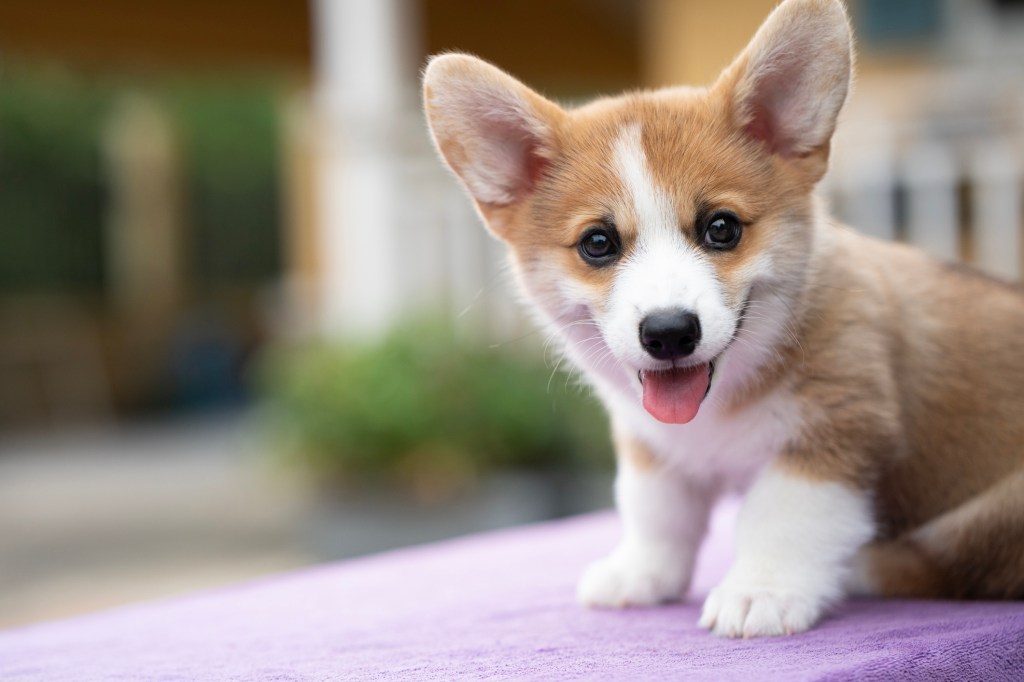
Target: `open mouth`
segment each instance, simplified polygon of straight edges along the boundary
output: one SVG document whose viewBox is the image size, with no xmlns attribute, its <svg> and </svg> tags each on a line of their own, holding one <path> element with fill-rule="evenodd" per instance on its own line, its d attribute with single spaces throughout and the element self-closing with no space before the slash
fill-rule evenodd
<svg viewBox="0 0 1024 682">
<path fill-rule="evenodd" d="M 695 417 L 704 399 L 710 390 L 714 369 L 714 361 L 705 364 L 661 370 L 641 370 L 638 375 L 643 388 L 643 405 L 648 412 L 662 423 L 685 424 Z"/>
<path fill-rule="evenodd" d="M 660 370 L 640 370 L 637 375 L 642 387 L 644 408 L 659 421 L 672 424 L 685 424 L 695 418 L 703 401 L 710 391 L 715 369 L 715 363 L 733 343 L 742 329 L 753 294 L 748 291 L 741 306 L 732 335 L 725 347 L 712 359 L 705 363 L 683 367 L 676 367 Z"/>
</svg>

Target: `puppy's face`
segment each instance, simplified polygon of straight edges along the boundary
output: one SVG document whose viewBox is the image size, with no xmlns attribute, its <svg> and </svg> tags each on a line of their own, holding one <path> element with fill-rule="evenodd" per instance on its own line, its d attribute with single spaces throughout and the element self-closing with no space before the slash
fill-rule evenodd
<svg viewBox="0 0 1024 682">
<path fill-rule="evenodd" d="M 728 125 L 728 103 L 704 91 L 678 90 L 605 102 L 566 115 L 560 130 L 562 155 L 550 163 L 521 220 L 502 233 L 512 250 L 524 283 L 557 324 L 564 325 L 592 319 L 597 330 L 581 327 L 591 338 L 581 339 L 582 350 L 597 362 L 622 368 L 652 414 L 665 422 L 686 422 L 694 417 L 711 385 L 715 363 L 734 339 L 755 283 L 792 269 L 808 251 L 808 185 L 791 176 L 742 132 Z"/>
<path fill-rule="evenodd" d="M 741 57 L 710 90 L 680 88 L 603 100 L 566 112 L 493 67 L 466 55 L 448 55 L 432 60 L 425 78 L 426 108 L 438 148 L 472 194 L 489 227 L 509 245 L 522 284 L 551 323 L 564 332 L 579 362 L 632 384 L 649 412 L 663 422 L 685 423 L 694 417 L 710 387 L 716 363 L 736 337 L 756 286 L 799 279 L 810 248 L 810 192 L 826 168 L 828 143 L 849 79 L 849 37 L 841 8 L 836 16 L 832 2 L 792 0 L 777 11 Z M 795 44 L 812 38 L 825 46 L 825 57 L 794 52 Z"/>
</svg>

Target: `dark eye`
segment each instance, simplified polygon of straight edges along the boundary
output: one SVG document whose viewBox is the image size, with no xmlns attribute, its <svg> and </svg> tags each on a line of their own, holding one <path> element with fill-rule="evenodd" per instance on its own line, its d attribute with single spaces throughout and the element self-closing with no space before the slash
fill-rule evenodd
<svg viewBox="0 0 1024 682">
<path fill-rule="evenodd" d="M 578 250 L 583 259 L 592 265 L 599 266 L 605 265 L 613 261 L 620 251 L 618 235 L 614 226 L 602 225 L 589 228 L 583 235 L 578 243 Z"/>
<path fill-rule="evenodd" d="M 720 250 L 729 250 L 736 246 L 741 236 L 743 226 L 738 217 L 729 212 L 719 212 L 712 215 L 707 221 L 703 239 L 704 245 L 710 248 Z"/>
</svg>

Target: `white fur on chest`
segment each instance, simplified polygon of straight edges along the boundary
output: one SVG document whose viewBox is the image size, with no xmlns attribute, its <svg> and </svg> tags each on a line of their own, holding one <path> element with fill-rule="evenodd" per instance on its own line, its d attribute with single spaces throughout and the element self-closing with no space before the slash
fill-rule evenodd
<svg viewBox="0 0 1024 682">
<path fill-rule="evenodd" d="M 743 384 L 771 359 L 782 340 L 787 334 L 787 301 L 767 292 L 758 292 L 758 297 L 749 307 L 754 311 L 718 364 L 711 391 L 695 418 L 687 424 L 667 424 L 657 421 L 642 407 L 640 380 L 616 363 L 608 362 L 608 349 L 595 325 L 574 325 L 563 329 L 567 352 L 595 389 L 608 409 L 615 425 L 647 445 L 656 457 L 695 481 L 716 482 L 729 489 L 745 488 L 761 468 L 802 430 L 803 418 L 799 404 L 784 384 L 740 410 L 728 412 L 725 408 L 726 397 L 744 389 Z"/>
<path fill-rule="evenodd" d="M 634 397 L 613 391 L 604 397 L 614 420 L 618 421 L 632 434 L 644 442 L 661 461 L 694 480 L 718 482 L 726 488 L 745 488 L 761 468 L 776 456 L 787 443 L 797 435 L 801 421 L 798 405 L 786 392 L 774 393 L 742 410 L 728 415 L 709 399 L 695 419 L 686 425 L 666 424 L 657 421 L 647 413 Z"/>
</svg>

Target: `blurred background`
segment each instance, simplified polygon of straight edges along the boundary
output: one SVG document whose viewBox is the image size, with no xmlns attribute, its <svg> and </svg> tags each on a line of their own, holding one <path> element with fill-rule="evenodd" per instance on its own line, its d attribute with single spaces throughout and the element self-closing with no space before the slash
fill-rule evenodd
<svg viewBox="0 0 1024 682">
<path fill-rule="evenodd" d="M 774 4 L 773 0 L 223 0 L 213 3 L 184 0 L 5 0 L 0 5 L 0 628 L 23 624 L 442 537 L 585 511 L 609 505 L 612 461 L 604 415 L 521 311 L 494 243 L 430 148 L 416 83 L 426 55 L 443 50 L 468 50 L 496 63 L 566 104 L 632 87 L 709 83 L 748 39 Z M 880 237 L 913 241 L 943 258 L 963 259 L 1010 279 L 1021 274 L 1024 144 L 1024 2 L 1012 0 L 850 0 L 859 43 L 859 79 L 844 118 L 824 192 L 841 218 Z"/>
</svg>

